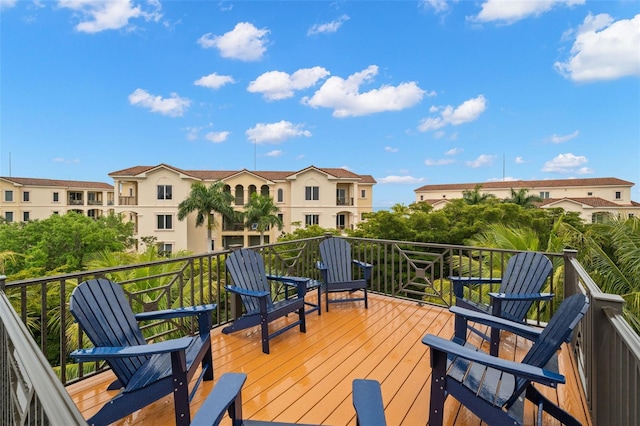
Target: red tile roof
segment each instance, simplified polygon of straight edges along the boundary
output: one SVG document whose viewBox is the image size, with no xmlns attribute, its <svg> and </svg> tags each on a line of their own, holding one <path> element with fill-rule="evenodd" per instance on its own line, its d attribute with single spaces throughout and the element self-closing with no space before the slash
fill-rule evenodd
<svg viewBox="0 0 640 426">
<path fill-rule="evenodd" d="M 229 170 L 184 170 L 165 164 L 161 164 L 156 166 L 137 166 L 109 173 L 110 177 L 134 177 L 156 168 L 165 167 L 201 180 L 222 180 L 243 172 L 247 172 L 271 181 L 282 181 L 293 175 L 309 169 L 314 168 L 335 177 L 344 179 L 349 178 L 358 180 L 362 183 L 376 184 L 375 179 L 370 175 L 359 175 L 345 169 L 339 168 L 319 168 L 312 166 L 299 171 L 251 171 L 246 169 L 233 171 Z"/>
<path fill-rule="evenodd" d="M 526 181 L 522 180 L 510 181 L 495 181 L 479 183 L 443 184 L 429 185 L 425 185 L 414 190 L 414 192 L 441 190 L 473 190 L 477 185 L 481 185 L 482 189 L 507 189 L 511 188 L 515 189 L 522 188 L 530 189 L 562 187 L 573 186 L 577 187 L 582 186 L 634 186 L 633 182 L 626 181 L 616 178 L 607 177 L 607 178 L 562 179 L 548 180 L 532 180 Z"/>
<path fill-rule="evenodd" d="M 0 177 L 2 179 L 19 185 L 28 186 L 62 187 L 67 188 L 92 189 L 113 190 L 113 186 L 107 183 L 100 182 L 86 181 L 63 180 L 51 179 L 32 178 L 10 177 Z"/>
</svg>

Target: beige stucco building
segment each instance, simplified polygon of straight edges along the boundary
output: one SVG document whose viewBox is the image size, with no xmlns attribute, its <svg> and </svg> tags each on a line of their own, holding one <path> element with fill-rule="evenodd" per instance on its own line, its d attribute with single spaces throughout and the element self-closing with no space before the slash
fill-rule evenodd
<svg viewBox="0 0 640 426">
<path fill-rule="evenodd" d="M 363 218 L 363 214 L 372 211 L 373 188 L 375 181 L 370 175 L 359 175 L 341 168 L 320 168 L 312 166 L 298 171 L 251 171 L 247 170 L 229 171 L 183 170 L 166 164 L 153 166 L 137 166 L 110 173 L 116 193 L 114 209 L 116 213 L 123 213 L 127 219 L 136 223 L 136 237 L 155 237 L 165 251 L 187 250 L 198 253 L 207 250 L 206 227 L 195 227 L 196 213 L 190 214 L 184 222 L 177 219 L 178 206 L 181 201 L 188 197 L 192 182 L 201 182 L 207 185 L 221 180 L 234 197 L 233 209 L 241 211 L 253 192 L 271 196 L 279 209 L 284 226 L 282 230 L 274 228 L 265 233 L 265 242 L 275 241 L 282 232 L 290 232 L 299 227 L 316 224 L 324 228 L 352 229 Z M 217 225 L 213 233 L 213 250 L 239 245 L 247 246 L 259 244 L 260 233 L 239 223 L 228 223 L 216 214 Z"/>
<path fill-rule="evenodd" d="M 25 222 L 31 220 L 44 219 L 54 214 L 64 214 L 70 211 L 75 211 L 91 217 L 99 217 L 107 214 L 113 210 L 114 198 L 113 187 L 107 183 L 97 182 L 11 177 L 0 177 L 0 214 L 7 222 Z"/>
<path fill-rule="evenodd" d="M 527 189 L 530 195 L 535 195 L 544 199 L 539 207 L 546 208 L 560 207 L 567 211 L 578 212 L 584 221 L 588 223 L 601 221 L 604 216 L 611 215 L 627 217 L 640 215 L 640 203 L 631 200 L 631 189 L 635 183 L 615 178 L 601 178 L 513 181 L 453 184 L 426 185 L 414 190 L 417 202 L 426 202 L 432 205 L 437 209 L 444 207 L 450 199 L 463 198 L 463 191 L 473 191 L 477 185 L 481 185 L 480 192 L 492 194 L 498 199 L 511 198 L 511 190 Z"/>
</svg>

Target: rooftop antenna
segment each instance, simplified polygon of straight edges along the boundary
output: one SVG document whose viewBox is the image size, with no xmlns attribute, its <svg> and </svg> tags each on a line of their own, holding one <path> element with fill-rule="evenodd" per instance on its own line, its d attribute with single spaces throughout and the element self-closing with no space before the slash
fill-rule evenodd
<svg viewBox="0 0 640 426">
<path fill-rule="evenodd" d="M 502 179 L 504 183 L 505 180 L 505 155 L 503 152 L 503 174 Z"/>
<path fill-rule="evenodd" d="M 9 152 L 9 177 L 12 177 L 11 162 L 11 152 Z"/>
</svg>

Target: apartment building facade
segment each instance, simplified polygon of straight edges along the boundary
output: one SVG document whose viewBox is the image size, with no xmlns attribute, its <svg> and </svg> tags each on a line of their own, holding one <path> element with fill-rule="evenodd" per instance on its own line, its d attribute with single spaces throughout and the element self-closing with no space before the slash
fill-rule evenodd
<svg viewBox="0 0 640 426">
<path fill-rule="evenodd" d="M 206 185 L 219 181 L 224 182 L 226 190 L 233 195 L 232 207 L 241 212 L 253 193 L 271 196 L 280 211 L 280 217 L 284 225 L 282 231 L 274 227 L 265 233 L 265 242 L 275 241 L 282 232 L 293 232 L 296 228 L 315 224 L 325 228 L 351 229 L 362 220 L 364 213 L 372 211 L 373 188 L 376 182 L 371 175 L 359 175 L 341 168 L 320 168 L 313 166 L 297 171 L 252 171 L 246 170 L 226 171 L 204 170 L 184 170 L 165 164 L 153 166 L 136 166 L 110 173 L 116 193 L 114 208 L 116 213 L 122 213 L 126 219 L 135 222 L 136 237 L 155 237 L 162 250 L 169 252 L 184 250 L 203 252 L 207 250 L 206 227 L 195 227 L 196 213 L 191 214 L 182 222 L 177 217 L 179 203 L 188 197 L 193 182 L 201 182 Z M 212 251 L 236 245 L 249 246 L 259 244 L 260 235 L 257 229 L 247 228 L 241 223 L 229 223 L 216 214 L 215 219 L 217 225 L 213 231 Z"/>
<path fill-rule="evenodd" d="M 480 184 L 480 192 L 494 195 L 498 199 L 511 198 L 511 190 L 527 189 L 529 194 L 539 196 L 542 200 L 540 208 L 562 208 L 566 211 L 577 212 L 586 223 L 600 222 L 608 215 L 627 217 L 640 215 L 640 203 L 631 200 L 631 189 L 635 183 L 615 178 L 600 178 L 512 181 L 453 184 L 426 185 L 414 190 L 417 202 L 427 202 L 437 209 L 443 208 L 450 200 L 463 197 L 463 191 L 472 191 Z"/>
<path fill-rule="evenodd" d="M 95 218 L 107 215 L 113 210 L 114 200 L 113 186 L 107 183 L 97 182 L 11 177 L 0 177 L 0 216 L 8 222 L 25 222 L 30 220 L 45 219 L 54 214 L 63 214 L 73 211 Z"/>
</svg>

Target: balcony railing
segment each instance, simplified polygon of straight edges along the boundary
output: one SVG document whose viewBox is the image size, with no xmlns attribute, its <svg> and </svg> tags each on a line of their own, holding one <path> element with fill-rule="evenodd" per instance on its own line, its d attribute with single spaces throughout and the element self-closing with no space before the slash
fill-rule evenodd
<svg viewBox="0 0 640 426">
<path fill-rule="evenodd" d="M 124 206 L 133 206 L 137 205 L 137 197 L 129 196 L 120 196 L 119 199 L 119 205 Z"/>
<path fill-rule="evenodd" d="M 76 199 L 69 199 L 68 202 L 69 205 L 84 205 L 84 202 L 81 198 L 80 200 Z"/>
<path fill-rule="evenodd" d="M 23 325 L 23 334 L 3 337 L 4 341 L 28 340 L 28 343 L 12 343 L 11 349 L 2 348 L 0 364 L 3 379 L 1 396 L 6 401 L 22 400 L 22 390 L 15 387 L 14 359 L 25 359 L 26 353 L 41 352 L 38 356 L 46 355 L 63 384 L 73 383 L 95 374 L 105 367 L 101 364 L 70 366 L 68 354 L 77 347 L 69 347 L 64 332 L 58 332 L 72 323 L 67 304 L 71 291 L 79 282 L 96 277 L 106 277 L 123 285 L 135 312 L 204 303 L 218 303 L 214 321 L 215 326 L 229 322 L 240 313 L 241 304 L 222 289 L 229 279 L 223 265 L 229 250 L 205 254 L 6 283 L 0 278 L 0 295 L 10 311 L 16 310 L 10 315 L 0 312 L 0 332 Z M 592 302 L 590 311 L 575 334 L 572 347 L 583 378 L 583 384 L 595 425 L 640 424 L 640 405 L 637 400 L 640 386 L 640 339 L 621 317 L 622 298 L 601 293 L 575 257 L 575 252 L 567 251 L 563 253 L 546 253 L 554 261 L 555 269 L 544 290 L 563 296 L 579 292 L 587 294 Z M 465 270 L 465 275 L 500 276 L 511 251 L 484 248 L 384 240 L 348 238 L 352 245 L 353 257 L 375 265 L 369 285 L 372 291 L 397 297 L 448 306 L 455 302 L 447 277 Z M 320 237 L 278 243 L 255 247 L 263 255 L 268 273 L 304 276 L 319 279 L 319 272 L 315 265 L 319 255 Z M 33 381 L 49 382 L 49 388 L 33 385 L 35 399 L 64 398 L 51 390 L 61 383 L 52 384 L 54 373 L 33 375 Z M 558 297 L 548 309 L 538 306 L 530 321 L 544 323 L 562 297 Z M 153 334 L 154 323 L 144 330 L 147 339 L 159 340 L 175 331 L 175 326 L 167 325 L 160 334 Z M 59 411 L 67 411 L 73 416 L 75 407 L 59 405 Z M 76 332 L 76 341 L 82 341 L 82 332 Z M 565 281 L 559 282 L 552 277 L 563 276 Z"/>
<path fill-rule="evenodd" d="M 98 205 L 102 206 L 103 205 L 103 201 L 101 200 L 88 200 L 87 204 L 90 205 Z"/>
<path fill-rule="evenodd" d="M 354 204 L 354 200 L 353 198 L 343 197 L 338 197 L 336 200 L 336 205 L 341 206 L 353 206 Z"/>
</svg>

